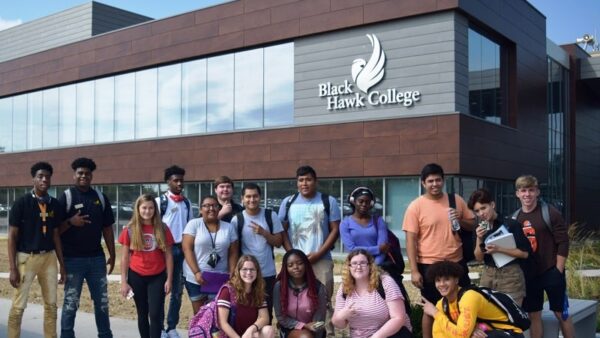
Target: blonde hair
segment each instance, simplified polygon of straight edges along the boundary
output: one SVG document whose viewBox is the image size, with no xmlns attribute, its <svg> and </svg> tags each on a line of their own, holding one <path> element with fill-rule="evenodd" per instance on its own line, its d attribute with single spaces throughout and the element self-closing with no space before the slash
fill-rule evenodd
<svg viewBox="0 0 600 338">
<path fill-rule="evenodd" d="M 236 302 L 243 305 L 250 306 L 254 306 L 258 307 L 261 306 L 265 299 L 265 284 L 258 261 L 253 255 L 242 255 L 238 260 L 236 267 L 228 283 L 235 289 L 236 295 Z M 256 278 L 252 284 L 250 293 L 246 294 L 243 280 L 241 278 L 240 272 L 245 262 L 252 262 L 256 270 Z"/>
<path fill-rule="evenodd" d="M 374 264 L 374 260 L 373 256 L 363 249 L 358 249 L 350 252 L 346 258 L 342 273 L 342 291 L 344 295 L 349 295 L 356 289 L 355 280 L 352 276 L 350 272 L 350 262 L 352 258 L 358 255 L 363 255 L 367 258 L 368 262 L 369 274 L 369 286 L 368 288 L 369 292 L 372 292 L 378 288 L 380 281 L 380 271 L 378 266 Z"/>
<path fill-rule="evenodd" d="M 127 225 L 127 228 L 130 229 L 130 246 L 131 250 L 139 251 L 143 250 L 144 246 L 142 227 L 144 225 L 143 220 L 140 214 L 139 209 L 142 203 L 148 202 L 152 202 L 154 206 L 154 214 L 152 217 L 152 223 L 154 235 L 158 246 L 160 250 L 165 251 L 167 250 L 165 230 L 166 225 L 162 221 L 160 217 L 157 204 L 153 195 L 149 194 L 143 194 L 136 199 L 134 206 L 134 212 L 131 219 Z"/>
<path fill-rule="evenodd" d="M 515 182 L 515 186 L 516 190 L 522 189 L 523 188 L 538 187 L 538 182 L 537 178 L 531 175 L 522 175 L 517 178 Z"/>
</svg>

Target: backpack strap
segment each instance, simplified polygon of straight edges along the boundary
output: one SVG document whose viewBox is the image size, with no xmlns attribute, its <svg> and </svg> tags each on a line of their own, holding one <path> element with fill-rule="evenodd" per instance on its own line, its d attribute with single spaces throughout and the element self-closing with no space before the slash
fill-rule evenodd
<svg viewBox="0 0 600 338">
<path fill-rule="evenodd" d="M 330 206 L 329 195 L 324 193 L 321 193 L 321 197 L 324 208 L 324 211 L 327 218 L 329 224 L 330 209 Z"/>
<path fill-rule="evenodd" d="M 284 222 L 288 222 L 289 221 L 288 216 L 290 208 L 292 204 L 297 198 L 299 194 L 299 192 L 294 193 L 296 194 L 291 195 L 288 199 L 286 203 L 285 210 L 285 214 L 283 220 Z"/>
<path fill-rule="evenodd" d="M 161 216 L 165 214 L 167 209 L 168 203 L 168 201 L 166 193 L 160 195 L 160 214 Z"/>
<path fill-rule="evenodd" d="M 449 207 L 453 209 L 456 209 L 456 203 L 455 194 L 453 193 L 448 193 Z"/>
<path fill-rule="evenodd" d="M 449 305 L 448 301 L 446 297 L 442 297 L 442 308 L 444 313 L 450 322 L 456 324 L 456 323 L 452 318 L 450 314 Z M 470 290 L 474 288 L 476 289 L 477 287 L 473 285 L 466 287 L 459 288 L 461 289 L 458 291 L 457 300 L 457 310 L 460 315 L 460 309 L 458 305 L 459 302 L 464 293 L 468 290 Z"/>
<path fill-rule="evenodd" d="M 539 204 L 541 209 L 542 217 L 542 218 L 548 229 L 552 232 L 553 231 L 553 227 L 550 217 L 549 204 L 542 200 L 539 200 Z M 515 220 L 517 220 L 517 219 L 519 215 L 523 208 L 519 208 L 512 214 L 511 218 Z"/>
<path fill-rule="evenodd" d="M 266 208 L 265 210 L 264 208 L 265 219 L 269 229 L 270 233 L 273 234 L 273 223 L 272 216 L 273 210 L 268 208 Z"/>
<path fill-rule="evenodd" d="M 95 191 L 102 206 L 102 210 L 104 211 L 106 207 L 106 202 L 103 193 L 97 189 L 94 188 L 94 192 Z"/>
</svg>

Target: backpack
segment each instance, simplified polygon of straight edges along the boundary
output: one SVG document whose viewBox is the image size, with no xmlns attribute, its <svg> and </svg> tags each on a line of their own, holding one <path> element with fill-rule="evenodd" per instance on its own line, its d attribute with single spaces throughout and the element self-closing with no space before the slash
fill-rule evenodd
<svg viewBox="0 0 600 338">
<path fill-rule="evenodd" d="M 66 213 L 69 213 L 70 210 L 72 205 L 73 194 L 71 189 L 75 189 L 74 188 L 70 188 L 64 191 L 66 203 L 65 202 L 66 209 Z M 90 188 L 94 191 L 95 191 L 98 197 L 99 201 L 102 206 L 102 210 L 104 211 L 106 207 L 106 202 L 103 193 L 98 190 L 94 188 Z"/>
<path fill-rule="evenodd" d="M 168 198 L 166 194 L 166 193 L 160 195 L 160 216 L 164 215 L 167 209 L 168 203 Z M 187 221 L 191 220 L 189 214 L 190 216 L 191 207 L 190 202 L 185 196 L 184 198 L 184 202 L 187 208 L 188 212 L 186 216 Z"/>
<path fill-rule="evenodd" d="M 241 240 L 242 236 L 242 230 L 245 223 L 244 217 L 243 215 L 243 211 L 236 214 L 237 221 L 238 239 L 240 243 L 239 248 L 240 255 L 242 254 L 241 250 L 242 250 Z M 264 208 L 265 219 L 269 229 L 270 233 L 273 234 L 273 223 L 272 216 L 273 210 L 268 208 L 266 208 L 265 210 Z M 273 247 L 271 247 L 272 251 L 273 259 L 274 257 Z"/>
<path fill-rule="evenodd" d="M 461 227 L 458 233 L 460 238 L 462 242 L 462 248 L 463 258 L 466 263 L 471 261 L 475 259 L 474 252 L 474 235 L 473 231 L 466 230 Z M 456 201 L 454 193 L 448 193 L 449 207 L 455 209 L 456 209 Z"/>
<path fill-rule="evenodd" d="M 457 301 L 459 302 L 464 293 L 469 290 L 473 290 L 483 296 L 487 300 L 493 304 L 507 316 L 508 320 L 506 321 L 496 321 L 478 317 L 476 321 L 485 323 L 492 327 L 496 324 L 506 324 L 514 326 L 524 331 L 528 330 L 531 324 L 528 314 L 514 301 L 510 295 L 489 288 L 472 285 L 466 288 L 461 288 L 458 294 Z M 443 311 L 450 321 L 456 324 L 452 319 L 449 312 L 449 307 L 447 298 L 443 297 L 442 303 Z"/>
<path fill-rule="evenodd" d="M 289 198 L 288 199 L 286 203 L 285 210 L 285 214 L 283 220 L 283 222 L 288 222 L 288 218 L 289 210 L 292 204 L 297 198 L 299 196 L 299 192 L 297 192 Z M 330 212 L 330 208 L 329 195 L 324 193 L 321 193 L 321 198 L 324 208 L 325 215 L 326 215 L 329 220 Z"/>
<path fill-rule="evenodd" d="M 194 316 L 190 320 L 188 327 L 188 338 L 213 338 L 215 334 L 219 338 L 226 338 L 226 335 L 222 332 L 218 326 L 218 296 L 223 288 L 228 288 L 231 296 L 231 306 L 228 321 L 232 325 L 235 321 L 235 295 L 232 291 L 232 289 L 228 284 L 224 284 L 219 291 L 216 298 L 208 303 L 202 306 Z"/>
<path fill-rule="evenodd" d="M 553 226 L 551 222 L 550 217 L 549 204 L 544 201 L 540 200 L 539 202 L 541 209 L 543 221 L 551 232 L 553 231 Z M 518 216 L 522 210 L 522 208 L 518 208 L 512 215 L 511 218 L 515 220 L 517 220 Z"/>
</svg>

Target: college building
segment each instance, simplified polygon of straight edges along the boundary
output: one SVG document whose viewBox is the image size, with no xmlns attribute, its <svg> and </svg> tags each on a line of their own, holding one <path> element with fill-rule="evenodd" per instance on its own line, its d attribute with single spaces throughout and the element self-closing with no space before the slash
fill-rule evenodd
<svg viewBox="0 0 600 338">
<path fill-rule="evenodd" d="M 361 184 L 371 187 L 377 194 L 376 208 L 400 237 L 403 216 L 408 203 L 421 193 L 419 174 L 425 163 L 439 162 L 446 171 L 446 189 L 467 197 L 481 186 L 495 193 L 498 209 L 507 214 L 518 207 L 513 180 L 521 174 L 533 174 L 539 178 L 544 199 L 561 210 L 568 222 L 580 222 L 596 230 L 600 225 L 600 90 L 600 56 L 576 44 L 558 46 L 546 38 L 546 16 L 525 0 L 239 0 L 158 20 L 92 2 L 17 26 L 0 32 L 0 182 L 0 233 L 6 233 L 9 207 L 16 197 L 31 190 L 30 166 L 41 159 L 54 165 L 52 194 L 59 194 L 73 182 L 72 159 L 83 156 L 93 158 L 98 165 L 93 183 L 111 199 L 120 229 L 130 219 L 133 201 L 143 192 L 164 192 L 163 169 L 174 164 L 186 168 L 186 193 L 196 207 L 200 196 L 212 193 L 212 179 L 223 174 L 236 180 L 236 197 L 243 182 L 253 181 L 262 185 L 265 205 L 274 208 L 296 189 L 295 169 L 307 163 L 317 170 L 320 190 L 335 197 L 348 212 L 347 194 Z"/>
</svg>

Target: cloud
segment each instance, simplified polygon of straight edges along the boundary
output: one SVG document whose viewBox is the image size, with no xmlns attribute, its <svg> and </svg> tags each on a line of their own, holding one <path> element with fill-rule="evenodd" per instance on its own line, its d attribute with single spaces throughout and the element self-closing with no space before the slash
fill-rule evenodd
<svg viewBox="0 0 600 338">
<path fill-rule="evenodd" d="M 1 17 L 0 18 L 0 31 L 14 26 L 20 25 L 22 23 L 22 19 L 8 20 Z"/>
</svg>

